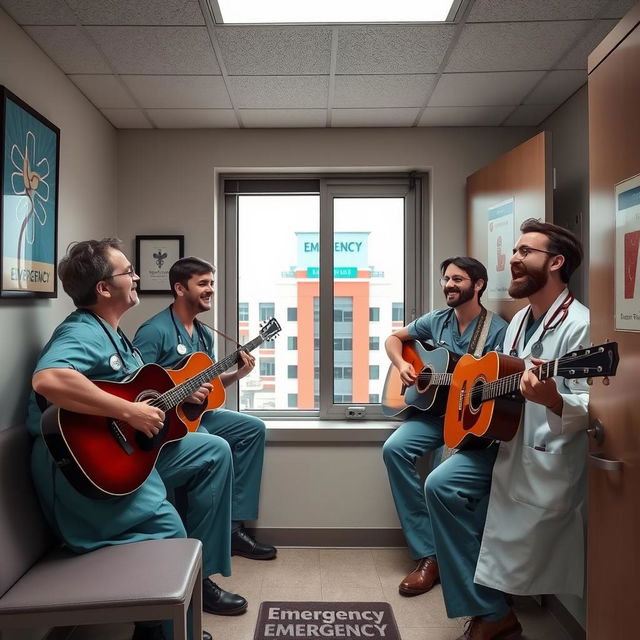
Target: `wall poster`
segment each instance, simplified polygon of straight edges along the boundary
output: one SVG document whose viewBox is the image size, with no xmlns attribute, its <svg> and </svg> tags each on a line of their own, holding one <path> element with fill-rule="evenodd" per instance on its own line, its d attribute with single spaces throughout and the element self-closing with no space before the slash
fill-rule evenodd
<svg viewBox="0 0 640 640">
<path fill-rule="evenodd" d="M 508 290 L 511 279 L 510 262 L 511 251 L 514 243 L 514 198 L 511 198 L 488 208 L 488 258 L 487 262 L 488 280 L 487 292 L 489 300 L 511 300 Z"/>
</svg>

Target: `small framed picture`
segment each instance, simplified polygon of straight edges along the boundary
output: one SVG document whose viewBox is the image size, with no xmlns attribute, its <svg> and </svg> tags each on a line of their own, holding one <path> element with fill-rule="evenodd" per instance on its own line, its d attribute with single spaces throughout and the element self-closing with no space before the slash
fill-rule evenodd
<svg viewBox="0 0 640 640">
<path fill-rule="evenodd" d="M 58 166 L 59 162 L 60 129 L 4 87 L 0 86 L 0 214 L 0 235 L 2 246 L 0 257 L 0 297 L 57 297 Z"/>
<path fill-rule="evenodd" d="M 184 256 L 184 235 L 137 235 L 136 240 L 136 272 L 139 276 L 138 292 L 148 294 L 172 294 L 169 282 L 169 270 L 173 263 Z"/>
</svg>

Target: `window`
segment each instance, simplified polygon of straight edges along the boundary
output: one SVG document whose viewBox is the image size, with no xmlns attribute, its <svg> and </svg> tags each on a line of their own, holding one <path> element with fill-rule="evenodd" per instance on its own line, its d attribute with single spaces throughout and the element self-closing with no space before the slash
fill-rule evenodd
<svg viewBox="0 0 640 640">
<path fill-rule="evenodd" d="M 261 349 L 274 349 L 275 347 L 275 341 L 274 339 L 270 339 L 263 342 L 260 346 Z"/>
<path fill-rule="evenodd" d="M 380 402 L 379 397 L 380 397 L 379 394 L 370 394 L 369 397 L 369 403 L 371 403 L 376 404 Z"/>
<path fill-rule="evenodd" d="M 238 321 L 249 321 L 249 306 L 247 302 L 238 303 Z"/>
<path fill-rule="evenodd" d="M 293 393 L 288 393 L 287 396 L 287 407 L 290 408 L 296 408 L 297 406 L 297 394 Z"/>
<path fill-rule="evenodd" d="M 259 368 L 261 376 L 275 376 L 275 358 L 260 358 L 260 366 Z"/>
<path fill-rule="evenodd" d="M 246 302 L 250 311 L 246 329 L 251 337 L 257 334 L 258 322 L 274 316 L 283 327 L 270 355 L 258 356 L 259 364 L 253 373 L 227 389 L 227 406 L 234 409 L 242 396 L 243 407 L 264 417 L 290 416 L 292 411 L 325 419 L 343 419 L 345 402 L 366 404 L 371 396 L 382 393 L 381 371 L 388 367 L 388 360 L 380 344 L 381 336 L 392 333 L 393 300 L 412 310 L 426 306 L 420 296 L 428 293 L 430 256 L 422 255 L 428 245 L 421 230 L 430 228 L 420 216 L 425 187 L 419 175 L 368 176 L 363 174 L 355 177 L 326 176 L 245 177 L 231 176 L 222 183 L 223 208 L 216 236 L 222 263 L 217 264 L 224 277 L 224 297 L 216 319 L 221 329 L 238 326 L 238 300 Z M 368 418 L 383 418 L 380 406 L 367 412 Z M 296 407 L 289 406 L 289 394 L 296 394 Z M 220 356 L 231 352 L 231 345 L 225 345 Z"/>
<path fill-rule="evenodd" d="M 393 302 L 392 305 L 392 322 L 404 322 L 404 304 L 400 302 Z"/>
<path fill-rule="evenodd" d="M 275 316 L 275 304 L 271 302 L 259 302 L 259 318 L 261 322 L 263 322 Z"/>
</svg>

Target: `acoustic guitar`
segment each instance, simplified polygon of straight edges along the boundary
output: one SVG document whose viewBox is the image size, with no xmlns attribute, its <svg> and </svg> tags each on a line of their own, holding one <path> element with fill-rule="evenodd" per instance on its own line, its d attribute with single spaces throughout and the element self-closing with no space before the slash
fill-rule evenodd
<svg viewBox="0 0 640 640">
<path fill-rule="evenodd" d="M 402 356 L 404 360 L 412 364 L 417 376 L 413 385 L 407 386 L 400 377 L 398 369 L 392 364 L 389 368 L 385 381 L 381 401 L 383 413 L 388 416 L 397 416 L 404 419 L 417 409 L 436 416 L 443 416 L 446 408 L 448 387 L 451 381 L 451 374 L 460 356 L 454 354 L 443 348 L 425 347 L 420 342 L 411 340 L 403 342 L 402 349 Z"/>
<path fill-rule="evenodd" d="M 448 447 L 462 449 L 478 446 L 478 438 L 506 441 L 513 439 L 519 426 L 524 400 L 519 391 L 520 380 L 525 369 L 525 360 L 495 352 L 491 352 L 478 359 L 468 353 L 460 358 L 452 375 L 445 415 L 444 438 Z M 614 376 L 619 362 L 617 343 L 611 342 L 571 352 L 555 360 L 531 368 L 540 380 L 558 376 L 570 379 Z"/>
<path fill-rule="evenodd" d="M 151 439 L 122 420 L 69 411 L 52 405 L 42 414 L 41 427 L 45 443 L 56 463 L 74 488 L 88 497 L 103 499 L 130 494 L 140 487 L 152 471 L 162 448 L 165 444 L 181 439 L 188 433 L 196 430 L 204 412 L 221 406 L 225 400 L 224 388 L 219 378 L 221 374 L 239 362 L 240 351 L 250 352 L 264 342 L 275 337 L 282 329 L 273 317 L 265 323 L 258 336 L 215 364 L 206 353 L 196 352 L 187 357 L 178 369 L 168 370 L 154 364 L 146 364 L 124 381 L 93 381 L 101 389 L 132 402 L 146 401 L 165 412 L 164 424 L 157 435 Z M 205 383 L 211 383 L 214 388 L 203 405 L 181 404 Z"/>
</svg>

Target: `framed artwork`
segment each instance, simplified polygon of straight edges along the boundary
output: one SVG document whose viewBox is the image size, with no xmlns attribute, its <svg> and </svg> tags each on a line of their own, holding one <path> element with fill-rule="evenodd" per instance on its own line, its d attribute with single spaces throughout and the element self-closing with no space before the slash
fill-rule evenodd
<svg viewBox="0 0 640 640">
<path fill-rule="evenodd" d="M 173 263 L 184 256 L 184 235 L 137 235 L 136 240 L 136 272 L 140 278 L 138 289 L 139 293 L 160 294 L 170 294 L 171 290 L 169 282 L 169 269 Z"/>
<path fill-rule="evenodd" d="M 57 127 L 4 87 L 0 85 L 0 181 L 1 191 L 0 208 L 1 274 L 0 297 L 57 297 L 57 249 L 59 162 L 60 131 Z"/>
</svg>

